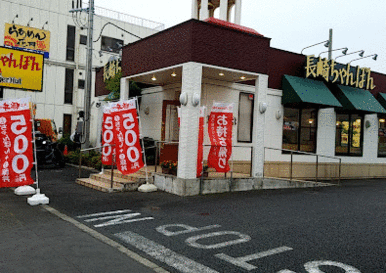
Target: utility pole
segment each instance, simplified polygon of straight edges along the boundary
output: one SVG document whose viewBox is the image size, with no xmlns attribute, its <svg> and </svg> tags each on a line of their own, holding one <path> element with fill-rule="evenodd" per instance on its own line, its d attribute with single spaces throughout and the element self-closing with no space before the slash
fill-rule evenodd
<svg viewBox="0 0 386 273">
<path fill-rule="evenodd" d="M 77 4 L 75 9 L 75 5 L 74 0 L 72 2 L 72 8 L 69 13 L 75 13 L 77 16 L 83 12 L 87 12 L 88 16 L 88 21 L 87 25 L 78 25 L 78 27 L 87 28 L 87 39 L 86 62 L 85 79 L 84 108 L 84 112 L 82 130 L 82 135 L 81 140 L 82 148 L 89 148 L 90 144 L 90 135 L 91 101 L 92 79 L 92 67 L 93 45 L 93 32 L 94 10 L 94 0 L 89 0 L 89 8 L 82 8 L 82 4 L 81 0 L 77 0 Z"/>
<path fill-rule="evenodd" d="M 83 148 L 88 148 L 90 145 L 90 134 L 91 104 L 92 77 L 92 67 L 93 45 L 93 32 L 94 10 L 94 0 L 89 0 L 88 15 L 87 43 L 86 74 L 85 86 L 84 105 L 84 123 L 83 130 L 84 128 L 83 135 L 82 144 Z"/>
<path fill-rule="evenodd" d="M 328 54 L 328 60 L 331 60 L 332 58 L 332 48 L 333 30 L 331 29 L 329 29 L 329 39 Z"/>
</svg>

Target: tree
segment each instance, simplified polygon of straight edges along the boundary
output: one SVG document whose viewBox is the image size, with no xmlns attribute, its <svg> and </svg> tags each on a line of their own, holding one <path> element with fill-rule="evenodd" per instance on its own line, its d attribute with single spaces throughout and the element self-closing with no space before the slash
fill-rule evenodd
<svg viewBox="0 0 386 273">
<path fill-rule="evenodd" d="M 117 74 L 105 81 L 105 87 L 110 93 L 108 97 L 106 97 L 105 101 L 112 101 L 120 99 L 120 81 L 122 76 L 122 72 L 118 72 Z M 130 93 L 130 97 L 140 96 L 142 91 L 140 87 L 134 82 L 130 80 L 129 87 Z"/>
</svg>

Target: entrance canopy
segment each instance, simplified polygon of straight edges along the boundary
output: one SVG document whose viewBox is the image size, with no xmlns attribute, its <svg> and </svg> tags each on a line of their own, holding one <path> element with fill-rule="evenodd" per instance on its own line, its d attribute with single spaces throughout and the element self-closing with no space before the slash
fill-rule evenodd
<svg viewBox="0 0 386 273">
<path fill-rule="evenodd" d="M 150 85 L 159 86 L 163 86 L 175 83 L 181 83 L 183 71 L 182 70 L 182 65 L 178 65 L 143 73 L 126 77 L 129 79 L 138 83 L 142 83 Z M 210 79 L 228 82 L 233 83 L 242 83 L 248 81 L 255 80 L 258 76 L 258 74 L 234 69 L 203 64 L 202 75 L 202 79 Z"/>
</svg>

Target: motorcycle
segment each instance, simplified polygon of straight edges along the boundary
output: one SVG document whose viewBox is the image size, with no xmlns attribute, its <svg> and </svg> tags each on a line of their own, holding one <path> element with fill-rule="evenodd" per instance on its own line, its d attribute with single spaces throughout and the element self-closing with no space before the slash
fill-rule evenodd
<svg viewBox="0 0 386 273">
<path fill-rule="evenodd" d="M 56 166 L 61 167 L 61 168 L 65 166 L 65 159 L 61 151 L 60 151 L 56 142 L 52 142 L 51 139 L 44 134 L 39 132 L 40 131 L 36 131 L 35 134 L 36 154 L 38 167 L 40 165 L 50 165 L 54 164 Z"/>
</svg>

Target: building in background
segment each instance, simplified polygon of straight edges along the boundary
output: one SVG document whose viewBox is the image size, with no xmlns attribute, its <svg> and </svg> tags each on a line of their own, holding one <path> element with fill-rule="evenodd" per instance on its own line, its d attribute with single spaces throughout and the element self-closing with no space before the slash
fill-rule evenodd
<svg viewBox="0 0 386 273">
<path fill-rule="evenodd" d="M 79 111 L 83 110 L 84 104 L 85 73 L 86 57 L 87 29 L 81 26 L 87 23 L 87 16 L 84 11 L 80 17 L 75 17 L 73 13 L 68 12 L 72 9 L 87 8 L 86 4 L 78 0 L 37 0 L 33 1 L 27 0 L 0 0 L 0 35 L 3 39 L 2 46 L 9 46 L 26 48 L 34 52 L 39 52 L 45 54 L 43 78 L 43 87 L 41 92 L 32 92 L 15 89 L 0 88 L 0 95 L 1 99 L 30 97 L 37 106 L 36 117 L 54 119 L 58 127 L 63 127 L 63 135 L 72 133 L 75 129 Z M 105 65 L 111 57 L 118 57 L 122 46 L 155 33 L 165 28 L 163 24 L 110 10 L 96 7 L 94 19 L 94 41 L 93 68 Z M 94 75 L 92 87 L 91 144 L 97 144 L 98 112 L 96 101 L 100 100 L 95 96 L 94 85 L 95 77 Z M 111 24 L 105 25 L 107 23 L 114 23 L 117 27 Z"/>
</svg>

